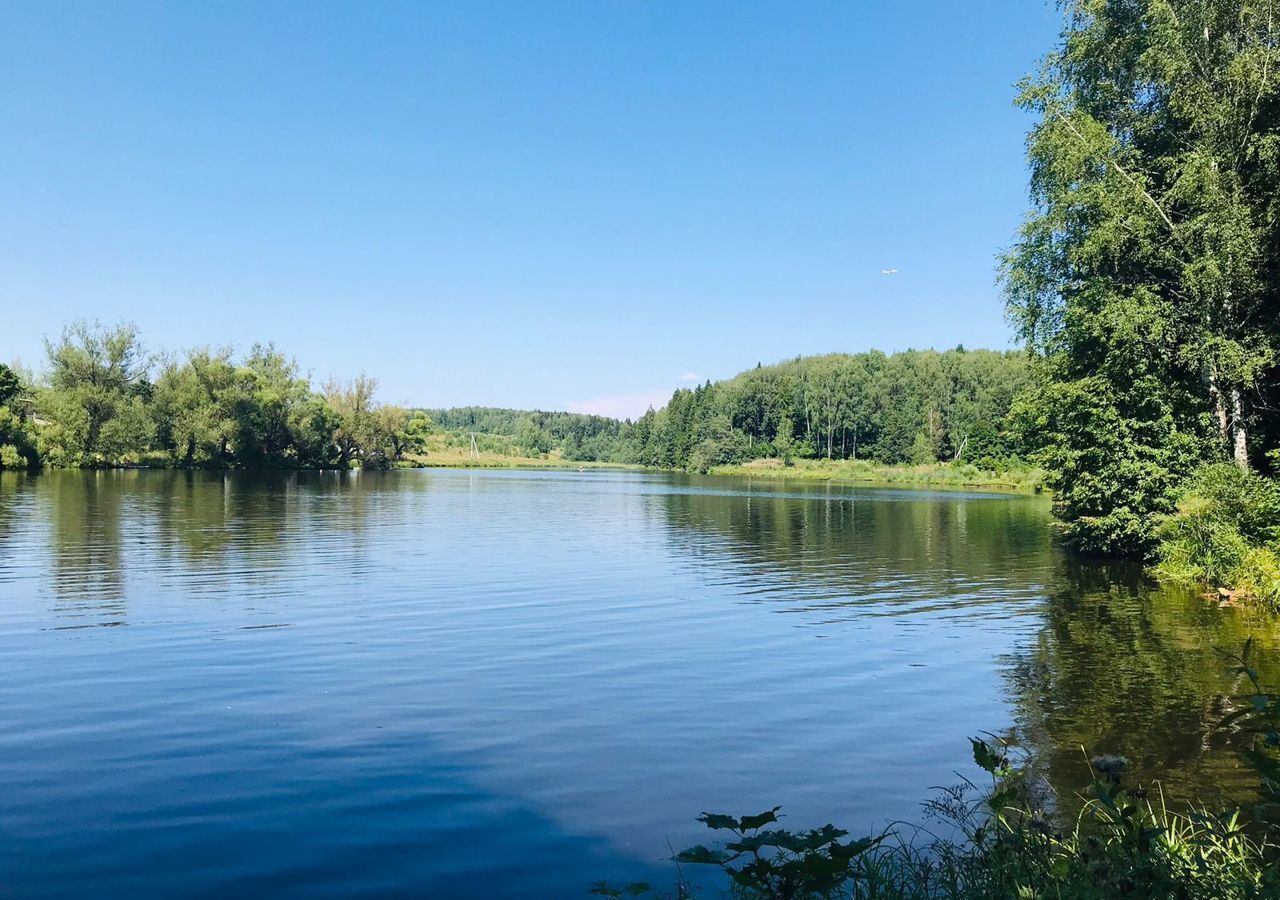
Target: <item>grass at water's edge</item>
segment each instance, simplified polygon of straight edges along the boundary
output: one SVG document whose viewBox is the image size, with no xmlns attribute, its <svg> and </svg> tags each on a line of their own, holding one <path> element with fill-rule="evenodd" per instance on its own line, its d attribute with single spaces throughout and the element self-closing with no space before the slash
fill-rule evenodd
<svg viewBox="0 0 1280 900">
<path fill-rule="evenodd" d="M 799 481 L 893 485 L 904 487 L 946 487 L 1038 493 L 1043 491 L 1043 473 L 1035 469 L 1020 469 L 998 472 L 982 470 L 970 465 L 941 463 L 909 466 L 892 466 L 860 460 L 797 460 L 788 466 L 778 459 L 759 459 L 744 464 L 713 467 L 708 474 L 715 476 L 749 477 Z M 473 456 L 467 449 L 432 447 L 427 454 L 410 454 L 393 464 L 392 468 L 439 468 L 576 470 L 599 469 L 645 471 L 673 471 L 625 463 L 566 460 L 557 449 L 540 456 L 508 455 L 487 450 Z M 142 454 L 131 463 L 111 468 L 142 468 L 165 469 L 179 468 L 168 455 L 160 452 Z"/>
<path fill-rule="evenodd" d="M 910 486 L 947 486 L 1023 492 L 1040 492 L 1044 490 L 1043 473 L 1037 469 L 1017 469 L 998 472 L 983 470 L 968 464 L 941 463 L 901 466 L 886 465 L 863 460 L 796 460 L 788 467 L 779 458 L 755 460 L 744 464 L 712 467 L 709 474 L 845 483 L 892 484 Z"/>
<path fill-rule="evenodd" d="M 779 459 L 761 459 L 738 465 L 715 466 L 707 474 L 715 476 L 764 477 L 784 480 L 823 481 L 925 487 L 950 487 L 1022 492 L 1042 492 L 1044 474 L 1035 468 L 997 472 L 982 470 L 967 464 L 934 464 L 910 466 L 891 466 L 860 460 L 797 460 L 788 467 Z M 555 452 L 539 457 L 511 456 L 488 452 L 473 456 L 467 450 L 432 450 L 428 455 L 412 457 L 405 461 L 405 465 L 428 468 L 628 469 L 645 470 L 645 466 L 568 460 Z"/>
</svg>

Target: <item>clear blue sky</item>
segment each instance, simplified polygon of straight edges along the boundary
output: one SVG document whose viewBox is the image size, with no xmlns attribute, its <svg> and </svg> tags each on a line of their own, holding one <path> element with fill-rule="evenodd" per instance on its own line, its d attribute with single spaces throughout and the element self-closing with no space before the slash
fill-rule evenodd
<svg viewBox="0 0 1280 900">
<path fill-rule="evenodd" d="M 319 378 L 365 371 L 381 379 L 383 399 L 432 406 L 470 403 L 637 413 L 692 377 L 722 378 L 751 365 L 814 352 L 954 345 L 1004 347 L 1010 342 L 994 280 L 996 252 L 1010 243 L 1027 205 L 1023 137 L 1030 120 L 1012 107 L 1013 84 L 1054 42 L 1059 13 L 1042 0 L 777 2 L 594 0 L 518 2 L 0 3 L 0 357 L 40 365 L 43 339 L 74 317 L 135 321 L 153 349 L 273 340 Z"/>
</svg>

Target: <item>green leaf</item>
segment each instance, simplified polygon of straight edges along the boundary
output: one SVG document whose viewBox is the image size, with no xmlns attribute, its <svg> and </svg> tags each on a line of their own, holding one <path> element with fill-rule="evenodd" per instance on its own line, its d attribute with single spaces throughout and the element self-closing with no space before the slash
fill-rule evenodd
<svg viewBox="0 0 1280 900">
<path fill-rule="evenodd" d="M 768 831 L 760 834 L 744 837 L 740 840 L 726 844 L 725 849 L 736 853 L 753 852 L 758 850 L 767 844 Z"/>
<path fill-rule="evenodd" d="M 678 862 L 693 864 L 720 865 L 736 857 L 723 851 L 709 848 L 703 845 L 696 846 L 679 852 L 674 858 Z"/>
<path fill-rule="evenodd" d="M 717 830 L 724 829 L 732 829 L 736 830 L 738 827 L 738 820 L 734 817 L 723 814 L 713 814 L 704 812 L 699 816 L 697 820 L 707 825 L 709 828 Z"/>
<path fill-rule="evenodd" d="M 741 818 L 739 825 L 741 830 L 748 830 L 757 829 L 766 824 L 772 823 L 777 821 L 776 813 L 782 806 L 775 806 L 772 809 L 753 816 L 745 816 Z"/>
<path fill-rule="evenodd" d="M 970 738 L 975 763 L 985 771 L 994 775 L 1006 766 L 1006 760 L 1004 756 L 994 751 L 986 742 L 976 738 Z"/>
</svg>

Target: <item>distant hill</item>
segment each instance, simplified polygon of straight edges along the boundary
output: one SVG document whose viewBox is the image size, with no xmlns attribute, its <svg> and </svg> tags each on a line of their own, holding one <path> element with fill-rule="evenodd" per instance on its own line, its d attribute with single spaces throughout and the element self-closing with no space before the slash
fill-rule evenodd
<svg viewBox="0 0 1280 900">
<path fill-rule="evenodd" d="M 801 357 L 744 371 L 729 379 L 675 391 L 667 405 L 632 422 L 586 414 L 476 407 L 425 410 L 440 430 L 493 436 L 524 452 L 543 453 L 558 449 L 567 459 L 593 460 L 697 470 L 772 456 L 811 458 L 867 458 L 886 463 L 918 463 L 962 459 L 998 465 L 1019 454 L 1017 437 L 1008 426 L 1014 399 L 1030 382 L 1029 364 L 1023 353 L 957 348 L 945 351 L 910 350 L 888 355 L 879 351 Z"/>
</svg>

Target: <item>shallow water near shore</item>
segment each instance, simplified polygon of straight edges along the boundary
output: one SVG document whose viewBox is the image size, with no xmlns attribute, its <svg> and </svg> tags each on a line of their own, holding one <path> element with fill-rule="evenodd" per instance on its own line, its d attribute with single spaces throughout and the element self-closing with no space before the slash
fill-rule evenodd
<svg viewBox="0 0 1280 900">
<path fill-rule="evenodd" d="M 1238 687 L 1215 651 L 1259 638 L 1264 678 L 1277 682 L 1275 621 L 1147 582 L 1136 569 L 1070 560 L 1054 543 L 1046 500 L 1034 496 L 846 487 L 632 472 L 406 470 L 381 473 L 54 472 L 0 479 L 0 895 L 333 896 L 422 894 L 458 897 L 581 897 L 595 879 L 673 881 L 667 849 L 703 840 L 699 811 L 754 812 L 781 803 L 789 828 L 834 822 L 855 832 L 921 818 L 920 801 L 972 771 L 966 736 L 986 730 L 1016 738 L 1040 756 L 1061 792 L 1082 785 L 1085 746 L 1129 756 L 1139 775 L 1166 772 L 1166 793 L 1250 800 L 1254 779 L 1238 765 L 1232 735 L 1214 731 Z"/>
</svg>

